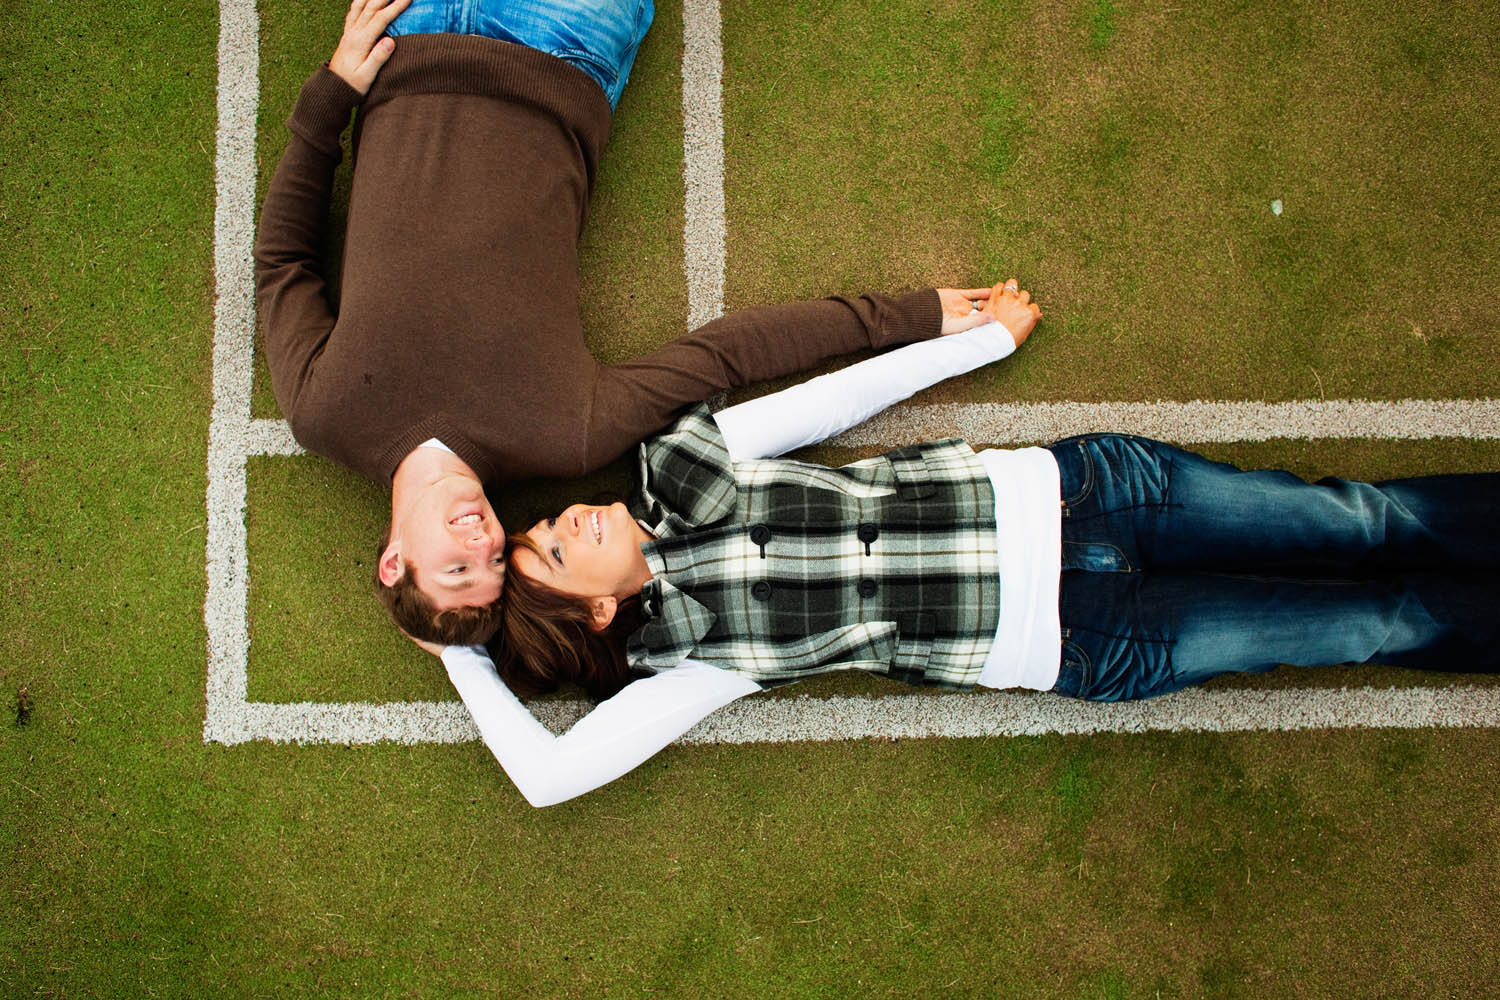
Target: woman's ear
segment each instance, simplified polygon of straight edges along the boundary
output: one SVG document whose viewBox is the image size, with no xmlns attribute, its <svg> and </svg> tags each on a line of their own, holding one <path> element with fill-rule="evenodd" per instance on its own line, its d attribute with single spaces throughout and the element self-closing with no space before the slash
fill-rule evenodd
<svg viewBox="0 0 1500 1000">
<path fill-rule="evenodd" d="M 394 586 L 402 577 L 404 570 L 404 565 L 400 552 L 399 542 L 393 541 L 381 552 L 378 563 L 378 575 L 381 582 L 388 587 Z"/>
<path fill-rule="evenodd" d="M 590 609 L 592 616 L 592 628 L 596 631 L 602 631 L 611 623 L 617 611 L 618 602 L 615 597 L 606 595 L 592 599 L 590 603 Z"/>
</svg>

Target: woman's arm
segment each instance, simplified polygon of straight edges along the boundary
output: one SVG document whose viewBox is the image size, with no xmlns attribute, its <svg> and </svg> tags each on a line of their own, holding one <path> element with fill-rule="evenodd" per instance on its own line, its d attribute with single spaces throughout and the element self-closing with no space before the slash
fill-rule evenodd
<svg viewBox="0 0 1500 1000">
<path fill-rule="evenodd" d="M 944 331 L 967 330 L 924 342 L 912 344 L 778 392 L 728 408 L 714 415 L 733 461 L 772 457 L 840 433 L 921 389 L 1007 356 L 1026 340 L 1042 313 L 1026 291 L 1019 288 L 1015 278 L 987 292 L 938 290 L 944 313 Z M 969 318 L 959 314 L 972 296 L 974 315 L 986 325 L 966 329 Z"/>
<path fill-rule="evenodd" d="M 997 321 L 968 331 L 903 347 L 780 391 L 724 409 L 714 415 L 733 461 L 773 457 L 838 434 L 918 391 L 940 381 L 1007 357 L 1017 346 L 1008 329 Z"/>
<path fill-rule="evenodd" d="M 500 679 L 484 647 L 451 647 L 442 651 L 443 664 L 491 752 L 530 804 L 539 807 L 559 803 L 609 782 L 633 769 L 715 710 L 743 696 L 761 690 L 757 684 L 737 674 L 690 660 L 675 668 L 629 684 L 620 693 L 603 702 L 560 737 L 541 725 Z"/>
</svg>

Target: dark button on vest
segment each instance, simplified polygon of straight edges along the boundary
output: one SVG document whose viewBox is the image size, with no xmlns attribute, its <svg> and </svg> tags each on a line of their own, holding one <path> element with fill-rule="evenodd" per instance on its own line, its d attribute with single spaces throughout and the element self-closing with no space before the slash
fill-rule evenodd
<svg viewBox="0 0 1500 1000">
<path fill-rule="evenodd" d="M 769 600 L 771 595 L 771 586 L 767 581 L 761 580 L 754 583 L 751 588 L 751 594 L 753 598 L 759 601 L 764 602 Z"/>
<path fill-rule="evenodd" d="M 876 540 L 880 534 L 878 528 L 875 524 L 868 522 L 860 524 L 857 529 L 857 537 L 860 542 L 868 544 Z"/>
<path fill-rule="evenodd" d="M 772 539 L 772 532 L 765 524 L 756 524 L 750 528 L 750 538 L 753 544 L 760 546 L 766 545 Z"/>
<path fill-rule="evenodd" d="M 868 578 L 863 578 L 858 582 L 857 591 L 860 597 L 865 598 L 870 598 L 874 597 L 878 589 L 878 585 L 875 580 Z"/>
</svg>

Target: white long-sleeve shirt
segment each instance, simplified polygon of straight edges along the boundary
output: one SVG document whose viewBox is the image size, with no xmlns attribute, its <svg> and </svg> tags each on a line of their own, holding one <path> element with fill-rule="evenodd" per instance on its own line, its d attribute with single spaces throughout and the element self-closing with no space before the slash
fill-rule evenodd
<svg viewBox="0 0 1500 1000">
<path fill-rule="evenodd" d="M 717 709 L 761 688 L 739 674 L 690 659 L 671 669 L 631 683 L 558 737 L 541 725 L 502 682 L 483 646 L 444 649 L 442 661 L 486 744 L 529 803 L 539 807 L 565 801 L 627 773 Z M 966 332 L 909 345 L 778 392 L 722 410 L 714 416 L 733 461 L 773 457 L 837 434 L 925 387 L 1008 356 L 1015 350 L 1014 340 L 1002 324 L 992 323 Z M 980 456 L 996 486 L 997 514 L 1018 504 L 1033 518 L 1050 507 L 1052 542 L 1045 531 L 998 532 L 1007 544 L 1001 547 L 1002 614 L 996 642 L 979 682 L 988 686 L 1051 687 L 1057 672 L 1056 588 L 1060 548 L 1056 464 L 1044 449 L 984 453 Z"/>
</svg>

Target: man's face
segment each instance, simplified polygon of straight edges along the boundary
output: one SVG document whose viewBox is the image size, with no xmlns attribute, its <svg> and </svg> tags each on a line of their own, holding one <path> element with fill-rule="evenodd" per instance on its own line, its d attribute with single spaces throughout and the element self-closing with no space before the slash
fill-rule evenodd
<svg viewBox="0 0 1500 1000">
<path fill-rule="evenodd" d="M 447 475 L 427 486 L 393 527 L 393 543 L 398 543 L 402 558 L 416 568 L 418 586 L 440 611 L 458 606 L 485 606 L 500 597 L 505 575 L 505 534 L 477 479 L 460 475 Z"/>
</svg>

